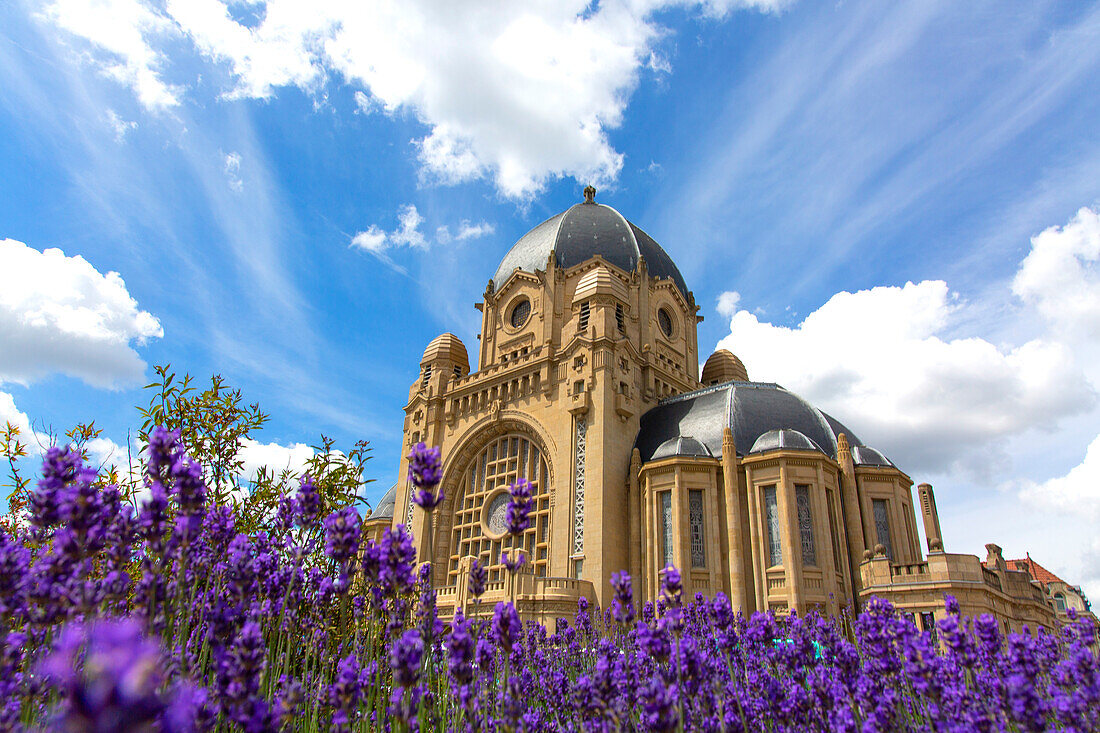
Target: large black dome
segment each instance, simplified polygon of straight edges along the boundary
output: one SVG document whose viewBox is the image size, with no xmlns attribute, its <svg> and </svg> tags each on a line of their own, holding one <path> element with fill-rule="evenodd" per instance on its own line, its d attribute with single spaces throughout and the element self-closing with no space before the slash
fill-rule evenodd
<svg viewBox="0 0 1100 733">
<path fill-rule="evenodd" d="M 587 201 L 576 205 L 540 224 L 521 237 L 503 258 L 493 278 L 495 285 L 500 287 L 516 268 L 529 272 L 545 268 L 551 251 L 555 253 L 557 266 L 565 268 L 571 267 L 599 255 L 612 264 L 630 273 L 636 268 L 639 256 L 645 258 L 649 274 L 663 279 L 671 278 L 683 296 L 687 299 L 688 289 L 679 270 L 665 251 L 647 234 L 610 206 Z"/>
</svg>

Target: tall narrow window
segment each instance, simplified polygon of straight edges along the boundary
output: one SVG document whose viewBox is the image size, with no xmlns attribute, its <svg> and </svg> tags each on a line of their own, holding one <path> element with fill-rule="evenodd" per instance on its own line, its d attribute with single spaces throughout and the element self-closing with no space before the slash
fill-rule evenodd
<svg viewBox="0 0 1100 733">
<path fill-rule="evenodd" d="M 1057 593 L 1053 596 L 1057 611 L 1061 612 L 1065 612 L 1066 610 L 1065 596 L 1061 593 Z"/>
<path fill-rule="evenodd" d="M 841 546 L 840 541 L 841 537 L 840 532 L 840 528 L 837 523 L 836 512 L 834 502 L 834 496 L 833 491 L 826 489 L 826 501 L 832 545 L 834 555 L 833 559 L 837 572 L 841 572 L 843 565 L 840 548 Z"/>
<path fill-rule="evenodd" d="M 765 517 L 767 528 L 767 535 L 769 566 L 781 565 L 783 561 L 780 537 L 780 528 L 775 485 L 764 488 L 763 493 L 764 497 Z"/>
<path fill-rule="evenodd" d="M 692 567 L 706 568 L 706 561 L 704 525 L 704 503 L 703 490 L 690 490 L 689 495 L 689 510 L 691 541 L 691 551 Z"/>
<path fill-rule="evenodd" d="M 886 550 L 886 558 L 892 559 L 892 549 L 888 515 L 888 505 L 886 500 L 882 499 L 873 499 L 873 514 L 878 544 L 882 544 Z"/>
<path fill-rule="evenodd" d="M 586 302 L 581 305 L 578 330 L 582 331 L 587 329 L 589 320 L 590 310 L 590 304 Z"/>
<path fill-rule="evenodd" d="M 796 486 L 796 501 L 803 565 L 817 566 L 813 530 L 813 524 L 808 486 Z"/>
<path fill-rule="evenodd" d="M 625 333 L 625 316 L 623 306 L 620 304 L 616 304 L 616 322 L 619 333 Z"/>
<path fill-rule="evenodd" d="M 429 364 L 425 366 L 421 383 L 421 388 L 426 387 L 431 377 L 432 371 L 432 366 L 433 365 Z"/>
<path fill-rule="evenodd" d="M 659 495 L 661 518 L 663 554 L 663 566 L 666 567 L 673 564 L 673 539 L 672 522 L 671 491 L 665 491 Z"/>
</svg>

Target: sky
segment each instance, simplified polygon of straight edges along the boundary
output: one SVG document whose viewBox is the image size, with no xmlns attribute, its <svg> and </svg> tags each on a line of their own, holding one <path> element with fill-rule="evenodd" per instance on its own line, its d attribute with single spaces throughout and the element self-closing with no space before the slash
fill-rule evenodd
<svg viewBox="0 0 1100 733">
<path fill-rule="evenodd" d="M 536 224 L 580 200 L 585 184 L 661 243 L 681 269 L 700 307 L 699 351 L 728 348 L 744 361 L 752 379 L 778 382 L 836 416 L 915 479 L 935 486 L 947 550 L 985 555 L 984 543 L 997 542 L 1009 558 L 1027 554 L 1100 601 L 1100 244 L 1100 4 L 1026 1 L 912 3 L 706 0 L 470 2 L 315 0 L 16 0 L 0 5 L 0 418 L 41 435 L 93 419 L 104 435 L 92 447 L 98 461 L 123 458 L 156 364 L 205 379 L 217 373 L 272 416 L 245 449 L 246 467 L 300 465 L 323 433 L 348 449 L 359 438 L 372 441 L 365 496 L 375 501 L 396 478 L 404 406 L 425 344 L 441 332 L 455 332 L 475 355 L 480 317 L 473 307 L 509 246 Z"/>
</svg>

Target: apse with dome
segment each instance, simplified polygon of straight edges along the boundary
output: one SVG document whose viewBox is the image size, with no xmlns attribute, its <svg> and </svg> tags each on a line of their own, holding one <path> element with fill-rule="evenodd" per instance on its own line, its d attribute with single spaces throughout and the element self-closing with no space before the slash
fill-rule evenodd
<svg viewBox="0 0 1100 733">
<path fill-rule="evenodd" d="M 604 608 L 612 599 L 611 575 L 624 569 L 632 575 L 637 603 L 657 600 L 663 568 L 679 567 L 687 596 L 725 594 L 735 610 L 838 614 L 874 595 L 886 597 L 928 629 L 943 612 L 943 595 L 953 593 L 967 613 L 992 613 L 1009 629 L 1056 626 L 1052 599 L 1027 571 L 1006 565 L 997 546 L 989 544 L 987 558 L 945 552 L 933 488 L 913 480 L 874 446 L 874 436 L 855 435 L 838 416 L 828 415 L 723 349 L 701 361 L 697 338 L 700 308 L 673 260 L 648 234 L 610 206 L 595 202 L 595 189 L 587 187 L 584 200 L 528 231 L 505 253 L 477 305 L 482 321 L 473 370 L 465 343 L 452 334 L 439 335 L 424 349 L 405 409 L 403 455 L 419 442 L 442 448 L 444 503 L 429 514 L 410 502 L 406 457 L 396 469 L 397 478 L 367 522 L 370 533 L 403 523 L 413 532 L 420 561 L 431 561 L 440 612 L 488 613 L 497 600 L 513 600 L 524 618 L 547 622 L 573 613 L 581 596 Z M 512 545 L 504 530 L 508 486 L 521 476 L 532 483 L 535 502 L 530 526 L 517 542 L 529 559 L 513 583 L 507 580 L 500 555 Z M 469 596 L 466 575 L 474 558 L 489 569 L 489 587 L 479 603 Z"/>
</svg>

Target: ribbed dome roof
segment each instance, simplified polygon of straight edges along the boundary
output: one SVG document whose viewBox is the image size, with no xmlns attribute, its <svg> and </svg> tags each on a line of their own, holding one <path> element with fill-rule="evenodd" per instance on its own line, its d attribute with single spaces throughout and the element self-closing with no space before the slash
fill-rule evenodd
<svg viewBox="0 0 1100 733">
<path fill-rule="evenodd" d="M 421 365 L 440 359 L 452 361 L 464 367 L 464 374 L 469 371 L 469 360 L 466 348 L 461 340 L 452 333 L 444 333 L 433 339 L 426 348 L 421 360 Z"/>
<path fill-rule="evenodd" d="M 749 381 L 747 371 L 744 365 L 738 357 L 726 349 L 719 349 L 708 358 L 703 368 L 700 381 L 705 385 L 712 385 L 724 383 L 731 381 Z"/>
<path fill-rule="evenodd" d="M 732 430 L 738 453 L 745 456 L 763 435 L 772 431 L 796 431 L 810 441 L 815 448 L 835 459 L 838 435 L 845 432 L 850 446 L 861 446 L 861 441 L 847 428 L 797 395 L 773 383 L 734 381 L 665 399 L 643 415 L 635 445 L 639 449 L 643 463 L 652 460 L 659 447 L 668 440 L 689 435 L 703 444 L 715 458 L 722 455 L 723 430 L 728 427 Z"/>
<path fill-rule="evenodd" d="M 650 460 L 654 460 L 674 456 L 689 456 L 712 457 L 711 451 L 701 442 L 690 436 L 682 436 L 664 441 L 654 452 Z"/>
<path fill-rule="evenodd" d="M 819 447 L 815 442 L 799 431 L 787 429 L 776 429 L 763 434 L 755 441 L 749 453 L 759 453 L 780 449 L 789 450 L 804 450 L 821 452 Z"/>
<path fill-rule="evenodd" d="M 531 272 L 545 269 L 551 252 L 555 253 L 556 265 L 568 269 L 598 254 L 612 264 L 628 272 L 636 268 L 639 256 L 645 258 L 649 274 L 663 279 L 671 278 L 683 296 L 687 297 L 688 289 L 680 272 L 669 256 L 648 234 L 626 219 L 612 207 L 587 201 L 576 205 L 540 224 L 521 237 L 503 258 L 493 278 L 495 287 L 502 286 L 515 269 Z"/>
<path fill-rule="evenodd" d="M 859 445 L 850 447 L 854 465 L 888 467 L 893 466 L 892 462 L 879 451 L 873 448 L 866 446 Z"/>
<path fill-rule="evenodd" d="M 383 496 L 378 503 L 371 515 L 370 519 L 392 518 L 393 517 L 396 500 L 396 494 L 400 482 L 393 485 Z"/>
</svg>

